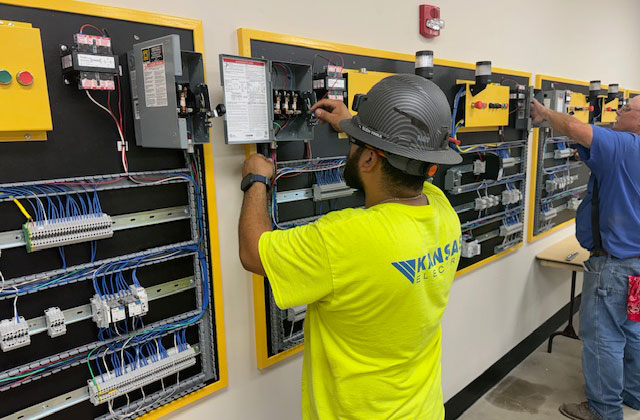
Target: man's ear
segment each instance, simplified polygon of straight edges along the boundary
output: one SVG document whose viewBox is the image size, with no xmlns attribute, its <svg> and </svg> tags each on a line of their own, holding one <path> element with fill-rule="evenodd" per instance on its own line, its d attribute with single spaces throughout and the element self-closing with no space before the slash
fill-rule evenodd
<svg viewBox="0 0 640 420">
<path fill-rule="evenodd" d="M 372 172 L 381 158 L 376 152 L 372 150 L 367 148 L 363 152 L 360 158 L 359 165 L 361 170 L 365 172 Z"/>
</svg>

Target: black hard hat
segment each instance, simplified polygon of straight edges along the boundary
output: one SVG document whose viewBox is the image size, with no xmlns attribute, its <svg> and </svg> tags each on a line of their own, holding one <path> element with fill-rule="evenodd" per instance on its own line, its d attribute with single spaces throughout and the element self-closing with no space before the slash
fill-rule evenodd
<svg viewBox="0 0 640 420">
<path fill-rule="evenodd" d="M 436 84 L 420 76 L 408 74 L 401 74 L 388 77 L 375 84 L 366 95 L 360 98 L 358 105 L 358 114 L 351 119 L 340 122 L 340 126 L 344 132 L 356 139 L 379 150 L 386 152 L 389 163 L 401 170 L 417 175 L 424 174 L 422 162 L 438 164 L 459 164 L 463 158 L 448 146 L 451 127 L 451 110 L 446 96 Z"/>
</svg>

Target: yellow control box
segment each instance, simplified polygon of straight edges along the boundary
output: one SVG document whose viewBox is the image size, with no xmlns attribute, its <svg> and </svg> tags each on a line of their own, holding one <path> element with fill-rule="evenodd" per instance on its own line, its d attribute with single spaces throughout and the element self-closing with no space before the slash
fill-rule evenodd
<svg viewBox="0 0 640 420">
<path fill-rule="evenodd" d="M 468 128 L 473 127 L 489 127 L 506 126 L 509 122 L 509 111 L 510 87 L 494 84 L 489 84 L 481 91 L 473 96 L 471 88 L 476 82 L 462 81 L 457 81 L 458 84 L 465 84 L 466 88 L 464 116 L 464 122 L 463 126 Z"/>
<path fill-rule="evenodd" d="M 615 123 L 617 115 L 617 111 L 619 106 L 619 100 L 620 99 L 616 98 L 608 102 L 607 103 L 607 98 L 601 98 L 601 104 L 602 110 L 600 122 L 604 124 Z"/>
<path fill-rule="evenodd" d="M 572 115 L 579 120 L 584 123 L 589 123 L 589 110 L 590 106 L 585 95 L 581 93 L 571 92 L 571 98 L 567 108 L 568 113 Z"/>
<path fill-rule="evenodd" d="M 52 130 L 52 120 L 49 101 L 40 30 L 27 23 L 4 21 L 0 22 L 0 142 L 13 141 L 47 140 L 47 131 Z"/>
</svg>

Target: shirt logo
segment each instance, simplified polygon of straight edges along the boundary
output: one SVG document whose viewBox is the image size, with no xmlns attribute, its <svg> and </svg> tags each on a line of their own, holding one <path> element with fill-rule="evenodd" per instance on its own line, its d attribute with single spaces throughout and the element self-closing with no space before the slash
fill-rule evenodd
<svg viewBox="0 0 640 420">
<path fill-rule="evenodd" d="M 430 274 L 434 279 L 444 272 L 447 264 L 457 266 L 459 258 L 459 243 L 457 239 L 443 247 L 439 247 L 432 252 L 417 258 L 403 261 L 393 262 L 390 264 L 396 269 L 413 284 L 418 283 L 423 280 L 427 279 Z"/>
</svg>

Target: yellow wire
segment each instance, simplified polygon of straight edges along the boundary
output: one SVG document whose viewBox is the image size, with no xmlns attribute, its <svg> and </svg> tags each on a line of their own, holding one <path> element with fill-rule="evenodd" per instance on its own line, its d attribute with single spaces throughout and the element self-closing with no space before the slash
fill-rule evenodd
<svg viewBox="0 0 640 420">
<path fill-rule="evenodd" d="M 27 219 L 31 221 L 32 219 L 31 215 L 28 212 L 25 208 L 18 200 L 13 197 L 10 197 L 17 206 L 21 212 Z"/>
</svg>

